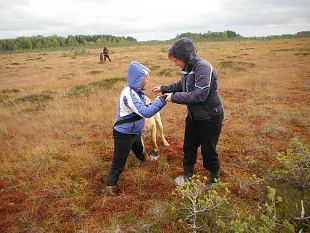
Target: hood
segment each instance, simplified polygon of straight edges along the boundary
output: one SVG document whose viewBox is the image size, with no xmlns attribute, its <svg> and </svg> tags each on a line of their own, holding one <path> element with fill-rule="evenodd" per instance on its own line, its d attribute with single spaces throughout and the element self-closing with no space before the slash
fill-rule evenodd
<svg viewBox="0 0 310 233">
<path fill-rule="evenodd" d="M 150 71 L 149 69 L 140 63 L 135 61 L 133 61 L 129 64 L 128 68 L 127 81 L 127 85 L 133 89 L 137 92 L 140 92 L 141 90 L 141 84 L 144 78 Z"/>
<path fill-rule="evenodd" d="M 179 58 L 186 62 L 184 63 L 189 63 L 189 61 L 197 57 L 196 50 L 196 49 L 192 41 L 186 37 L 183 37 L 175 42 L 171 48 L 169 49 L 169 53 L 178 58 Z"/>
</svg>

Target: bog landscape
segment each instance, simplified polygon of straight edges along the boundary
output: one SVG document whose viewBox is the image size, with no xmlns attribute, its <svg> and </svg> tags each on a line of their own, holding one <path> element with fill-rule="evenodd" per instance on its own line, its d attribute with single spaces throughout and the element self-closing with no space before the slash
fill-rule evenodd
<svg viewBox="0 0 310 233">
<path fill-rule="evenodd" d="M 159 157 L 157 161 L 148 160 L 141 165 L 131 153 L 118 183 L 122 191 L 118 197 L 109 197 L 104 194 L 105 181 L 112 158 L 113 148 L 112 128 L 116 115 L 119 95 L 126 82 L 127 65 L 132 61 L 138 61 L 150 68 L 151 73 L 146 94 L 153 100 L 156 96 L 149 91 L 153 86 L 173 83 L 180 78 L 180 70 L 167 58 L 167 52 L 172 43 L 144 44 L 124 47 L 109 47 L 112 62 L 99 62 L 100 49 L 90 48 L 78 48 L 56 51 L 47 50 L 0 53 L 0 232 L 299 232 L 309 232 L 310 199 L 309 178 L 310 156 L 309 151 L 310 133 L 310 38 L 292 38 L 265 40 L 243 40 L 196 43 L 198 54 L 209 61 L 217 71 L 219 78 L 219 91 L 225 107 L 225 119 L 218 147 L 221 162 L 220 183 L 217 187 L 206 187 L 200 190 L 208 173 L 203 169 L 200 151 L 195 169 L 196 179 L 183 187 L 176 187 L 174 180 L 182 171 L 184 122 L 187 113 L 186 106 L 168 103 L 161 112 L 165 136 L 170 146 L 164 147 L 158 135 Z M 146 152 L 151 153 L 152 148 L 150 135 L 146 134 Z M 194 206 L 191 197 L 198 201 Z"/>
</svg>

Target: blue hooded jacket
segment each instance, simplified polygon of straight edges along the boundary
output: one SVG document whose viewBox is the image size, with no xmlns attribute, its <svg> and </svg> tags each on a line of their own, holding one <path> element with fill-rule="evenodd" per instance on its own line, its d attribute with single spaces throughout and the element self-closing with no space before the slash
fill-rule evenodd
<svg viewBox="0 0 310 233">
<path fill-rule="evenodd" d="M 166 103 L 164 98 L 160 97 L 156 98 L 153 103 L 147 106 L 145 99 L 145 95 L 141 87 L 142 82 L 144 78 L 148 74 L 150 70 L 146 67 L 138 62 L 134 61 L 129 64 L 128 69 L 127 80 L 127 84 L 122 91 L 120 97 L 118 104 L 118 109 L 116 121 L 133 118 L 138 115 L 142 117 L 142 118 L 136 121 L 122 124 L 114 126 L 114 129 L 121 133 L 130 134 L 139 134 L 143 131 L 145 121 L 144 118 L 150 118 L 158 112 L 164 107 Z"/>
</svg>

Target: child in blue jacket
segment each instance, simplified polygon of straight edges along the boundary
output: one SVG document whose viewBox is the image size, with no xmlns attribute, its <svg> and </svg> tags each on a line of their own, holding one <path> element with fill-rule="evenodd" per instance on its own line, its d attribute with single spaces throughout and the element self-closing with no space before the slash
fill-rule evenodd
<svg viewBox="0 0 310 233">
<path fill-rule="evenodd" d="M 146 104 L 143 90 L 147 85 L 149 77 L 149 69 L 138 62 L 134 61 L 129 64 L 128 68 L 127 83 L 121 93 L 118 105 L 117 117 L 113 128 L 114 148 L 114 152 L 112 162 L 107 180 L 107 185 L 106 190 L 107 194 L 112 196 L 117 195 L 118 190 L 117 188 L 117 184 L 119 177 L 123 171 L 129 154 L 131 149 L 140 161 L 145 161 L 145 154 L 141 139 L 141 133 L 144 127 L 145 122 L 144 118 L 150 118 L 162 109 L 166 105 L 165 96 L 158 97 L 149 105 Z"/>
</svg>

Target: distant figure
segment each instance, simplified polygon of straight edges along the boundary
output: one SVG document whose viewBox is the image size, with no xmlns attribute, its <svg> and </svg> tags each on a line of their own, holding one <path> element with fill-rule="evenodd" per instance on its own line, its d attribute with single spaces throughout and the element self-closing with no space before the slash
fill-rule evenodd
<svg viewBox="0 0 310 233">
<path fill-rule="evenodd" d="M 103 49 L 100 53 L 100 63 L 102 63 L 104 58 Z"/>
<path fill-rule="evenodd" d="M 109 56 L 109 51 L 105 46 L 104 49 L 101 51 L 100 56 L 100 62 L 104 61 L 102 60 L 106 61 L 107 58 L 111 63 L 111 60 Z"/>
</svg>

